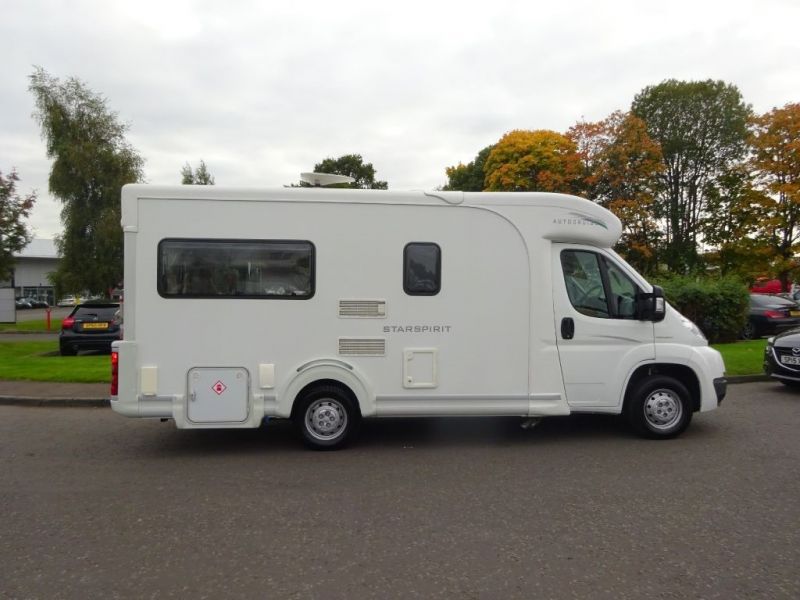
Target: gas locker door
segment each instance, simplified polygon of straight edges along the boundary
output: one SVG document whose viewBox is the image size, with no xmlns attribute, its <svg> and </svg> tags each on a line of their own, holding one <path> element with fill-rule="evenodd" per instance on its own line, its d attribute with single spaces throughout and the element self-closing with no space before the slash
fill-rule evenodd
<svg viewBox="0 0 800 600">
<path fill-rule="evenodd" d="M 187 413 L 190 421 L 197 423 L 243 422 L 247 419 L 249 411 L 249 374 L 245 368 L 194 368 L 189 371 L 188 378 L 188 406 Z"/>
<path fill-rule="evenodd" d="M 630 272 L 611 255 L 595 247 L 554 243 L 552 262 L 555 326 L 559 356 L 568 403 L 574 409 L 613 408 L 619 406 L 625 382 L 629 374 L 638 366 L 655 360 L 654 324 L 650 321 L 641 321 L 636 318 L 636 295 L 641 290 Z"/>
</svg>

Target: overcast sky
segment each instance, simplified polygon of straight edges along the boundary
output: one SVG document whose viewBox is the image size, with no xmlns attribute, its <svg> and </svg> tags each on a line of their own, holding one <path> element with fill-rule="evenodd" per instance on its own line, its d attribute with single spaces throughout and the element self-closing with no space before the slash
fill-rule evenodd
<svg viewBox="0 0 800 600">
<path fill-rule="evenodd" d="M 511 129 L 551 129 L 562 132 L 579 119 L 598 120 L 617 109 L 627 109 L 638 90 L 666 79 L 721 79 L 736 85 L 758 113 L 800 99 L 800 2 L 793 0 L 560 1 L 550 2 L 494 0 L 446 2 L 350 2 L 193 1 L 189 0 L 81 1 L 12 0 L 5 3 L 0 24 L 0 172 L 16 167 L 21 180 L 18 192 L 38 191 L 40 197 L 30 222 L 39 238 L 60 233 L 59 203 L 48 195 L 49 161 L 35 121 L 27 80 L 36 64 L 61 79 L 74 75 L 108 99 L 109 106 L 130 126 L 128 139 L 144 158 L 148 183 L 179 184 L 181 165 L 204 159 L 220 186 L 278 186 L 292 182 L 324 158 L 360 152 L 392 189 L 430 189 L 445 182 L 445 166 L 467 161 Z"/>
</svg>

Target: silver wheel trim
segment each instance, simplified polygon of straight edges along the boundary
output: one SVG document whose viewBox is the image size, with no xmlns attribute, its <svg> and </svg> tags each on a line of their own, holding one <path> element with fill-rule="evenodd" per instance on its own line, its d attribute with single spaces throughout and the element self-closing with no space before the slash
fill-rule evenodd
<svg viewBox="0 0 800 600">
<path fill-rule="evenodd" d="M 346 428 L 348 421 L 347 411 L 339 401 L 332 398 L 321 398 L 311 403 L 307 409 L 304 418 L 305 429 L 313 438 L 322 441 L 330 441 L 340 436 Z"/>
<path fill-rule="evenodd" d="M 657 431 L 665 431 L 671 429 L 681 420 L 683 413 L 683 404 L 677 393 L 672 390 L 663 388 L 652 391 L 645 400 L 644 405 L 644 416 L 648 426 Z"/>
</svg>

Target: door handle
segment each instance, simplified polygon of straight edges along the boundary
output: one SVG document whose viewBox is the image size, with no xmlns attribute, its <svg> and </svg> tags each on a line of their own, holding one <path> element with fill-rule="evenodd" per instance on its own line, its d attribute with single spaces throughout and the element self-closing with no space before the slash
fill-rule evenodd
<svg viewBox="0 0 800 600">
<path fill-rule="evenodd" d="M 561 320 L 561 334 L 562 338 L 568 340 L 574 338 L 575 328 L 574 319 L 566 317 Z"/>
</svg>

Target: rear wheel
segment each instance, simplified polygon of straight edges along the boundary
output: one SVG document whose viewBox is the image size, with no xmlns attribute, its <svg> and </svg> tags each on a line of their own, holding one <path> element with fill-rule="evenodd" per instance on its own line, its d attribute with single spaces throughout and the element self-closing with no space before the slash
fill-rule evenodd
<svg viewBox="0 0 800 600">
<path fill-rule="evenodd" d="M 341 448 L 352 438 L 360 421 L 360 416 L 355 399 L 348 390 L 333 385 L 320 385 L 307 391 L 297 400 L 292 419 L 307 446 L 319 450 L 329 450 Z"/>
<path fill-rule="evenodd" d="M 68 346 L 61 346 L 60 349 L 60 354 L 63 356 L 73 356 L 77 355 L 77 351 L 74 347 L 70 346 L 66 345 Z"/>
<path fill-rule="evenodd" d="M 657 375 L 643 380 L 631 392 L 626 409 L 626 416 L 633 429 L 642 436 L 654 439 L 666 439 L 678 436 L 689 426 L 693 412 L 691 398 L 687 388 L 678 380 L 668 376 Z"/>
<path fill-rule="evenodd" d="M 741 336 L 743 339 L 748 340 L 753 339 L 757 337 L 757 330 L 755 325 L 752 320 L 748 320 L 745 325 L 742 331 Z"/>
</svg>

